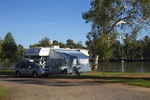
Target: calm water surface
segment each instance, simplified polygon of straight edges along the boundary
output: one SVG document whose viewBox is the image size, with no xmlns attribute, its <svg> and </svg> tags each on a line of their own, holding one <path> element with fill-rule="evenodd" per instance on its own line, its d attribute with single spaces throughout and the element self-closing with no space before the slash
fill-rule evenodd
<svg viewBox="0 0 150 100">
<path fill-rule="evenodd" d="M 98 70 L 100 71 L 104 71 L 117 72 L 150 72 L 150 62 L 111 62 L 107 63 L 99 62 Z"/>
</svg>

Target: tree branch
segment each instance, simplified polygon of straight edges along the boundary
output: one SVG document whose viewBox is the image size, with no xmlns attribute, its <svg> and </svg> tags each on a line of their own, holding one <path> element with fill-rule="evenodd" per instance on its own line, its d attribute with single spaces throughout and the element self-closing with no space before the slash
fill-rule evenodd
<svg viewBox="0 0 150 100">
<path fill-rule="evenodd" d="M 106 32 L 108 37 L 110 33 L 114 28 L 117 24 L 118 23 L 123 20 L 125 19 L 132 18 L 136 18 L 132 16 L 126 16 L 128 17 L 121 18 L 113 24 L 111 28 Z"/>
</svg>

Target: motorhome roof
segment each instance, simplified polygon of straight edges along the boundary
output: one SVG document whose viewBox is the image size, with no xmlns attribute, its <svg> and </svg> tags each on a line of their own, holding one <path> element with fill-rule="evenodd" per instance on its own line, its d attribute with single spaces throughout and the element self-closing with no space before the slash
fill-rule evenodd
<svg viewBox="0 0 150 100">
<path fill-rule="evenodd" d="M 49 54 L 50 48 L 45 48 L 42 47 L 38 48 L 31 48 L 27 50 L 25 56 L 48 56 Z"/>
</svg>

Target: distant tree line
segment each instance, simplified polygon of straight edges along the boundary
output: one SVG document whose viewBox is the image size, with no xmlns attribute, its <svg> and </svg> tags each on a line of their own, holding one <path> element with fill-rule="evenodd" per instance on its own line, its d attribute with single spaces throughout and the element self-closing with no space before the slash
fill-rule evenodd
<svg viewBox="0 0 150 100">
<path fill-rule="evenodd" d="M 39 47 L 47 47 L 56 46 L 60 46 L 60 48 L 69 48 L 74 49 L 72 48 L 78 49 L 76 48 L 85 49 L 85 46 L 83 46 L 81 41 L 80 41 L 77 43 L 76 43 L 71 39 L 69 39 L 65 42 L 67 43 L 63 43 L 56 40 L 52 41 L 47 37 L 44 38 L 36 44 L 31 45 L 29 46 L 30 48 Z"/>
<path fill-rule="evenodd" d="M 5 37 L 6 38 L 2 39 L 0 37 L 0 62 L 8 62 L 17 61 L 22 58 L 24 57 L 25 53 L 27 48 L 24 48 L 23 45 L 19 44 L 18 46 L 15 41 L 15 40 L 10 32 L 8 32 Z M 80 41 L 77 43 L 75 43 L 72 39 L 68 39 L 66 42 L 66 43 L 59 42 L 56 40 L 52 41 L 47 37 L 45 37 L 36 44 L 33 44 L 29 46 L 29 48 L 42 47 L 60 46 L 62 48 L 72 48 L 70 49 L 76 48 L 81 49 L 85 49 L 86 47 L 82 45 L 82 42 Z"/>
<path fill-rule="evenodd" d="M 122 43 L 118 40 L 114 41 L 112 44 L 110 50 L 111 48 L 112 55 L 110 59 L 127 59 L 131 60 L 140 59 L 150 59 L 150 38 L 149 36 L 145 36 L 144 38 L 138 40 L 137 41 L 135 33 L 131 35 L 126 35 L 123 40 Z M 0 61 L 8 62 L 9 61 L 16 61 L 24 57 L 24 55 L 26 50 L 27 49 L 22 46 L 24 45 L 19 44 L 18 46 L 15 41 L 15 40 L 10 32 L 8 33 L 7 33 L 4 39 L 0 39 Z M 81 42 L 76 43 L 75 44 L 73 40 L 69 39 L 67 40 L 65 44 L 56 40 L 55 39 L 52 43 L 48 37 L 45 37 L 36 44 L 31 45 L 29 46 L 30 48 L 39 47 L 44 47 L 59 46 L 62 48 L 73 48 L 84 49 L 88 49 L 90 54 L 93 53 L 89 47 L 87 42 L 87 47 L 83 46 Z M 105 47 L 109 45 L 107 44 L 105 44 Z M 104 48 L 98 48 L 101 49 L 106 49 Z M 102 42 L 98 43 L 101 44 Z"/>
<path fill-rule="evenodd" d="M 123 43 L 121 44 L 119 40 L 115 41 L 112 45 L 111 47 L 112 49 L 112 53 L 113 53 L 111 58 L 114 59 L 126 59 L 130 60 L 143 59 L 150 59 L 150 38 L 149 36 L 145 36 L 143 39 L 137 40 L 136 40 L 134 36 L 131 36 L 127 35 L 126 35 L 124 40 L 123 38 Z"/>
</svg>

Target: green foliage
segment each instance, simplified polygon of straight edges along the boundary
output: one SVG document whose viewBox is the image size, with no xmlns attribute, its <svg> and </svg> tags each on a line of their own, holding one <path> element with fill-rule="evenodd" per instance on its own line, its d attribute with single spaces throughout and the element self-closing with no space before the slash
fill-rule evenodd
<svg viewBox="0 0 150 100">
<path fill-rule="evenodd" d="M 3 55 L 1 55 L 2 57 L 1 56 L 2 60 L 9 59 L 7 60 L 12 61 L 16 59 L 17 53 L 17 46 L 13 37 L 11 33 L 10 32 L 6 34 L 4 41 L 3 41 L 1 54 Z"/>
<path fill-rule="evenodd" d="M 40 44 L 33 44 L 28 47 L 30 48 L 40 47 Z"/>
<path fill-rule="evenodd" d="M 8 90 L 2 87 L 0 87 L 0 99 L 3 97 L 8 95 Z"/>
<path fill-rule="evenodd" d="M 140 27 L 136 26 L 138 27 L 133 28 L 131 34 L 127 34 L 125 35 L 124 44 L 124 48 L 123 46 L 125 54 L 125 55 L 127 58 L 128 59 L 132 59 L 136 58 L 137 53 L 141 51 L 138 51 L 142 49 L 138 47 L 140 46 L 139 45 L 136 39 L 137 39 L 137 36 L 140 29 Z"/>
<path fill-rule="evenodd" d="M 137 33 L 138 35 L 140 29 L 146 28 L 150 26 L 149 21 L 149 12 L 150 8 L 149 3 L 144 0 L 121 0 L 94 0 L 91 2 L 91 6 L 90 10 L 82 14 L 83 19 L 85 19 L 86 23 L 92 23 L 91 33 L 90 31 L 87 35 L 87 40 L 86 44 L 91 51 L 92 52 L 95 54 L 103 55 L 102 54 L 103 53 L 103 49 L 99 51 L 94 49 L 98 49 L 97 47 L 103 48 L 105 48 L 100 42 L 96 44 L 98 46 L 95 48 L 94 47 L 94 46 L 96 42 L 101 40 L 100 38 L 104 35 L 108 38 L 111 43 L 116 40 L 113 40 L 112 42 L 112 37 L 114 33 L 120 33 L 120 30 L 123 30 L 124 33 L 132 33 L 131 37 L 132 36 L 137 36 Z M 129 54 L 132 54 L 135 50 L 132 49 L 133 51 L 124 50 L 126 51 L 126 55 L 129 56 Z M 105 55 L 104 54 L 102 58 L 108 58 L 110 57 L 106 57 L 107 53 L 105 53 L 106 55 L 105 57 Z M 112 49 L 107 49 L 108 55 L 109 54 L 111 54 L 109 50 L 111 50 Z M 126 45 L 126 47 L 130 47 L 131 49 L 131 45 Z M 134 55 L 132 55 L 128 58 L 131 58 L 132 59 Z M 109 44 L 105 47 L 107 48 L 111 45 Z M 133 37 L 131 38 L 135 40 L 135 37 Z M 137 45 L 135 44 L 134 44 L 135 47 Z M 133 41 L 132 44 L 133 45 Z"/>
<path fill-rule="evenodd" d="M 150 37 L 146 36 L 145 37 L 143 41 L 143 57 L 146 59 L 150 59 Z"/>
<path fill-rule="evenodd" d="M 121 45 L 120 40 L 119 42 L 118 40 L 114 42 L 111 46 L 113 54 L 112 53 L 112 58 L 117 59 L 115 58 L 120 59 L 124 56 L 124 52 L 122 44 Z"/>
<path fill-rule="evenodd" d="M 97 42 L 96 41 L 95 48 L 96 52 L 99 54 L 100 58 L 100 59 L 105 60 L 107 60 L 111 58 L 112 54 L 111 44 L 108 38 L 104 35 L 102 36 L 101 36 Z"/>
<path fill-rule="evenodd" d="M 2 47 L 3 40 L 1 40 L 0 38 L 0 58 L 2 58 L 2 53 L 1 55 Z"/>
<path fill-rule="evenodd" d="M 50 47 L 52 44 L 49 38 L 47 37 L 44 38 L 37 43 L 39 44 L 34 44 L 29 46 L 30 48 L 39 47 Z"/>
<path fill-rule="evenodd" d="M 34 44 L 29 46 L 30 48 L 39 47 L 47 47 L 56 46 L 60 46 L 60 48 L 72 48 L 70 49 L 77 48 L 81 49 L 85 48 L 82 44 L 82 42 L 80 41 L 77 43 L 73 43 L 75 42 L 71 39 L 68 39 L 66 42 L 66 44 L 63 43 L 56 40 L 55 40 L 51 43 L 50 39 L 47 37 L 45 38 L 40 41 L 39 42 L 38 44 Z"/>
<path fill-rule="evenodd" d="M 123 80 L 123 83 L 130 85 L 132 85 L 137 86 L 150 88 L 150 81 L 149 80 L 139 79 L 135 79 L 129 80 L 130 79 L 126 80 Z"/>
<path fill-rule="evenodd" d="M 66 46 L 69 48 L 74 49 L 72 48 L 81 49 L 85 48 L 82 44 L 82 42 L 80 41 L 77 43 L 73 43 L 75 42 L 71 39 L 68 39 L 66 42 Z"/>
<path fill-rule="evenodd" d="M 67 45 L 61 42 L 59 42 L 60 49 L 61 48 L 67 48 Z"/>
<path fill-rule="evenodd" d="M 3 40 L 0 38 L 0 50 L 1 52 Z"/>
<path fill-rule="evenodd" d="M 47 37 L 43 38 L 40 42 L 39 40 L 39 46 L 44 47 L 50 47 L 51 45 L 50 39 Z"/>
<path fill-rule="evenodd" d="M 24 57 L 25 51 L 26 51 L 24 47 L 20 44 L 17 46 L 18 53 L 17 57 L 18 55 L 17 59 L 18 57 L 18 60 Z"/>
<path fill-rule="evenodd" d="M 69 39 L 65 42 L 68 42 L 66 43 L 67 47 L 72 48 L 70 49 L 74 48 L 75 43 L 74 42 L 73 40 Z"/>
<path fill-rule="evenodd" d="M 58 46 L 59 44 L 60 43 L 56 40 L 54 40 L 52 45 L 54 46 Z"/>
<path fill-rule="evenodd" d="M 104 74 L 101 72 L 96 71 L 94 72 L 83 73 L 80 77 L 80 78 L 84 78 L 97 79 L 101 79 L 101 78 L 104 80 L 97 80 L 97 82 L 114 83 L 120 83 L 136 86 L 146 87 L 150 88 L 150 80 L 148 80 L 148 77 L 150 77 L 150 74 L 148 73 L 129 73 L 113 72 L 107 72 Z"/>
</svg>

